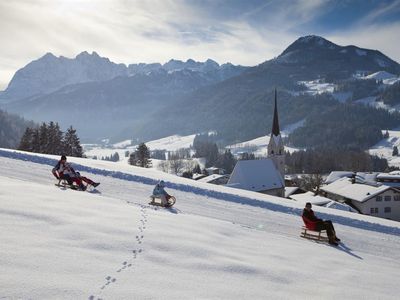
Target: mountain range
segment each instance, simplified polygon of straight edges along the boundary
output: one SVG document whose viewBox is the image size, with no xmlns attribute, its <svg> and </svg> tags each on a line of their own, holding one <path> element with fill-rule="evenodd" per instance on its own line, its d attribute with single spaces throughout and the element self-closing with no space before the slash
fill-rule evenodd
<svg viewBox="0 0 400 300">
<path fill-rule="evenodd" d="M 354 86 L 362 79 L 355 77 L 383 71 L 399 77 L 400 65 L 377 50 L 364 49 L 354 46 L 339 46 L 319 36 L 306 36 L 296 40 L 277 57 L 253 67 L 236 66 L 228 63 L 221 65 L 209 59 L 204 62 L 171 60 L 164 64 L 116 64 L 94 53 L 83 52 L 73 59 L 48 54 L 17 71 L 6 90 L 0 96 L 0 107 L 37 121 L 57 121 L 63 126 L 73 125 L 85 141 L 100 138 L 137 138 L 144 141 L 172 134 L 189 134 L 212 130 L 219 132 L 223 142 L 231 142 L 249 139 L 266 134 L 270 130 L 272 118 L 273 89 L 278 88 L 278 106 L 282 125 L 293 123 L 317 116 L 342 104 L 336 100 L 333 94 L 310 95 L 302 82 L 314 80 L 331 84 L 336 90 L 339 86 L 352 87 L 341 91 L 356 95 Z M 370 88 L 375 97 L 385 89 L 378 85 Z M 398 119 L 392 120 L 383 126 L 394 126 Z"/>
</svg>

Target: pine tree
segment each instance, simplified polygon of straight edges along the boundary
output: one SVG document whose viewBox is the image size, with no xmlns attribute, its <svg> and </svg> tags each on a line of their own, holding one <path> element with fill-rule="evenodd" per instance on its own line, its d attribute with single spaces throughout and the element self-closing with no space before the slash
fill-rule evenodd
<svg viewBox="0 0 400 300">
<path fill-rule="evenodd" d="M 40 147 L 39 149 L 39 153 L 44 153 L 51 154 L 49 150 L 48 132 L 48 128 L 46 123 L 44 121 L 41 126 L 39 128 L 39 143 Z"/>
<path fill-rule="evenodd" d="M 49 153 L 58 155 L 62 155 L 64 152 L 63 137 L 63 133 L 60 129 L 59 124 L 52 121 L 51 121 L 48 126 L 48 135 Z"/>
<path fill-rule="evenodd" d="M 236 164 L 236 160 L 229 149 L 225 151 L 218 159 L 216 166 L 225 169 L 226 173 L 231 173 Z"/>
<path fill-rule="evenodd" d="M 32 152 L 33 150 L 32 144 L 33 134 L 33 129 L 27 127 L 22 137 L 18 147 L 17 149 L 19 150 Z"/>
<path fill-rule="evenodd" d="M 393 149 L 392 156 L 398 156 L 399 154 L 398 147 L 397 146 L 393 146 Z"/>
<path fill-rule="evenodd" d="M 134 153 L 132 153 L 129 159 L 129 164 L 146 168 L 149 168 L 151 165 L 150 155 L 150 151 L 148 147 L 143 143 L 139 144 L 139 145 Z"/>
<path fill-rule="evenodd" d="M 75 129 L 74 130 L 72 126 L 70 126 L 65 134 L 64 139 L 64 149 L 65 155 L 67 155 L 75 157 L 82 157 L 83 155 L 83 150 L 80 144 L 80 142 Z"/>
<path fill-rule="evenodd" d="M 34 128 L 32 134 L 32 138 L 31 142 L 32 152 L 40 153 L 40 133 L 39 128 Z"/>
</svg>

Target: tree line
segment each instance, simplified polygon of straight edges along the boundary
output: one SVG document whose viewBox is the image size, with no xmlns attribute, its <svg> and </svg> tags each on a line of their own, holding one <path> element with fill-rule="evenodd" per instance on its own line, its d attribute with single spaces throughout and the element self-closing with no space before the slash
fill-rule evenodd
<svg viewBox="0 0 400 300">
<path fill-rule="evenodd" d="M 329 173 L 334 170 L 337 171 L 359 171 L 370 172 L 374 171 L 379 172 L 387 171 L 389 169 L 387 160 L 376 156 L 372 156 L 363 151 L 327 148 L 321 148 L 319 149 L 312 149 L 305 151 L 299 151 L 291 153 L 287 152 L 285 157 L 286 173 L 291 174 L 297 174 L 301 173 L 310 174 L 324 174 Z"/>
<path fill-rule="evenodd" d="M 43 122 L 39 127 L 27 127 L 22 137 L 17 149 L 19 150 L 39 153 L 59 155 L 65 155 L 77 157 L 83 157 L 83 150 L 75 129 L 71 125 L 65 133 L 61 130 L 59 124 L 52 121 L 48 123 Z"/>
</svg>

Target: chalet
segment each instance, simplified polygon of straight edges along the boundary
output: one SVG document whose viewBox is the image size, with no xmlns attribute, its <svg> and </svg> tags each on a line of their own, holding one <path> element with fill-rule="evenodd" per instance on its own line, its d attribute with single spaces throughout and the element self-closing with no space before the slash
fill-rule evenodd
<svg viewBox="0 0 400 300">
<path fill-rule="evenodd" d="M 329 208 L 347 211 L 353 212 L 357 212 L 357 211 L 348 205 L 344 203 L 340 203 L 319 195 L 316 195 L 312 192 L 305 192 L 307 193 L 298 194 L 294 194 L 289 197 L 291 199 L 303 204 L 304 205 L 309 202 L 313 204 L 314 205 Z"/>
<path fill-rule="evenodd" d="M 323 191 L 325 196 L 336 201 L 343 202 L 349 205 L 355 209 L 360 213 L 368 215 L 400 221 L 400 188 L 393 187 L 376 183 L 377 184 L 371 184 L 359 183 L 352 178 L 348 178 L 344 177 L 333 182 L 325 186 L 321 187 L 321 191 Z"/>
</svg>

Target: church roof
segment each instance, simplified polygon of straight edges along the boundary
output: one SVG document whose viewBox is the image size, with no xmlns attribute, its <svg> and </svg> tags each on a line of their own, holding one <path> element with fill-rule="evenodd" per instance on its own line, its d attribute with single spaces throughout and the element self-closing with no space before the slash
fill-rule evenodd
<svg viewBox="0 0 400 300">
<path fill-rule="evenodd" d="M 277 92 L 275 88 L 275 99 L 274 114 L 273 119 L 272 134 L 276 136 L 280 135 L 279 122 L 278 118 L 277 103 Z"/>
<path fill-rule="evenodd" d="M 226 186 L 247 190 L 259 192 L 273 189 L 282 188 L 284 187 L 284 183 L 280 172 L 276 169 L 275 165 L 271 159 L 263 159 L 261 160 L 241 160 L 237 162 L 229 180 Z"/>
</svg>

